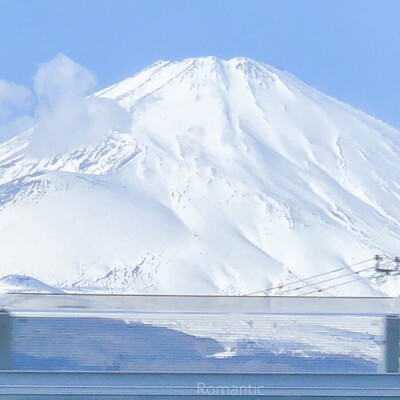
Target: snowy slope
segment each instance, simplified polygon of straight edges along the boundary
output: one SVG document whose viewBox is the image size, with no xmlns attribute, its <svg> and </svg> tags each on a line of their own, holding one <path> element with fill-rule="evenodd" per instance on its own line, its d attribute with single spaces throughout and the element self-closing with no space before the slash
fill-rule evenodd
<svg viewBox="0 0 400 400">
<path fill-rule="evenodd" d="M 242 294 L 270 287 L 290 279 L 303 278 L 370 258 L 377 253 L 398 254 L 400 249 L 400 171 L 400 137 L 398 131 L 311 88 L 287 73 L 245 58 L 237 58 L 227 61 L 208 57 L 174 62 L 159 62 L 138 74 L 96 94 L 117 102 L 132 114 L 132 132 L 111 132 L 101 146 L 80 148 L 70 153 L 39 159 L 31 156 L 29 144 L 34 128 L 0 146 L 0 275 L 27 274 L 52 285 L 72 290 L 149 293 Z M 325 293 L 356 295 L 399 294 L 397 277 L 381 282 L 366 279 L 330 290 Z"/>
<path fill-rule="evenodd" d="M 8 275 L 0 279 L 0 293 L 43 293 L 60 294 L 64 292 L 56 288 L 50 286 L 40 281 L 30 277 L 19 275 Z"/>
</svg>

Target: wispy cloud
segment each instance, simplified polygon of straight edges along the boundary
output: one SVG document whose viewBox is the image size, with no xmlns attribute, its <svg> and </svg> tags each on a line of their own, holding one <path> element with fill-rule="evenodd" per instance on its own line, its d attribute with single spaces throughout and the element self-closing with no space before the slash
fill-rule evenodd
<svg viewBox="0 0 400 400">
<path fill-rule="evenodd" d="M 34 93 L 36 97 L 36 108 L 33 117 L 21 116 L 0 126 L 0 139 L 4 139 L 21 132 L 29 127 L 34 127 L 30 148 L 31 155 L 38 157 L 44 157 L 64 153 L 77 148 L 99 144 L 111 130 L 116 130 L 126 132 L 130 131 L 131 119 L 130 114 L 122 108 L 113 100 L 101 98 L 91 95 L 96 87 L 96 79 L 94 74 L 84 67 L 62 54 L 58 54 L 54 59 L 40 65 L 34 77 Z M 31 92 L 24 87 L 4 81 L 0 81 L 0 120 L 2 115 L 7 119 L 18 106 L 21 111 L 32 98 Z"/>
<path fill-rule="evenodd" d="M 96 79 L 93 73 L 62 54 L 58 54 L 54 59 L 40 66 L 34 78 L 34 89 L 39 102 L 36 111 L 36 125 L 32 138 L 31 149 L 34 155 L 43 156 L 62 153 L 82 146 L 95 145 L 102 141 L 109 132 L 113 130 L 128 131 L 130 127 L 130 115 L 114 101 L 87 95 L 95 89 Z"/>
<path fill-rule="evenodd" d="M 29 89 L 15 83 L 0 79 L 0 120 L 6 120 L 13 116 L 17 112 L 24 111 L 30 107 L 32 103 L 32 95 Z"/>
</svg>

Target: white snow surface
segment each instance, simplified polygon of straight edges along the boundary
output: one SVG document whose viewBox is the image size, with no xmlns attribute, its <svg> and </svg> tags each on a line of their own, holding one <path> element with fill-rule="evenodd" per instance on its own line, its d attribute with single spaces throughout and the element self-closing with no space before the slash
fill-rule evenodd
<svg viewBox="0 0 400 400">
<path fill-rule="evenodd" d="M 117 102 L 132 114 L 132 132 L 111 132 L 99 147 L 86 146 L 65 154 L 39 159 L 32 156 L 29 145 L 35 127 L 0 145 L 0 276 L 15 274 L 29 275 L 50 285 L 70 291 L 128 293 L 199 294 L 244 294 L 338 268 L 370 258 L 379 253 L 398 255 L 400 248 L 400 131 L 319 92 L 287 73 L 247 58 L 235 58 L 227 61 L 211 57 L 184 60 L 180 62 L 160 61 L 133 77 L 95 94 Z M 366 279 L 328 290 L 323 294 L 344 295 L 400 295 L 398 278 L 381 281 Z"/>
<path fill-rule="evenodd" d="M 0 293 L 34 293 L 57 294 L 61 294 L 64 292 L 56 288 L 50 286 L 38 280 L 28 276 L 16 275 L 9 275 L 0 279 Z"/>
</svg>

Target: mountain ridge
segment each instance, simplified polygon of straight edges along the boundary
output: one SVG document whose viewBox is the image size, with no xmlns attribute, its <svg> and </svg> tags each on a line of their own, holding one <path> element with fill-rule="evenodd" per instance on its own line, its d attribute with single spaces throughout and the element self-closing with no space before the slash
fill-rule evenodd
<svg viewBox="0 0 400 400">
<path fill-rule="evenodd" d="M 131 132 L 110 132 L 100 145 L 82 147 L 71 152 L 38 160 L 29 154 L 29 136 L 35 134 L 34 129 L 0 146 L 0 240 L 9 248 L 0 264 L 0 275 L 27 274 L 56 286 L 76 290 L 151 293 L 241 294 L 263 289 L 296 277 L 306 277 L 369 258 L 376 253 L 395 253 L 399 246 L 400 214 L 395 207 L 400 196 L 399 173 L 396 168 L 400 152 L 400 144 L 397 130 L 310 87 L 288 73 L 243 57 L 229 60 L 207 57 L 174 62 L 157 62 L 136 75 L 94 94 L 116 102 L 133 115 Z M 325 292 L 333 294 L 398 294 L 396 279 L 386 282 L 367 279 Z"/>
</svg>

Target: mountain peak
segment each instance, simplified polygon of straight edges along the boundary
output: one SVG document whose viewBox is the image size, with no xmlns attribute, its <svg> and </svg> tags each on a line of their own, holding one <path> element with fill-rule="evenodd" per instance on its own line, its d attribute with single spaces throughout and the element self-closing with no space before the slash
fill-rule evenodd
<svg viewBox="0 0 400 400">
<path fill-rule="evenodd" d="M 29 136 L 16 138 L 0 147 L 0 239 L 4 249 L 0 262 L 0 274 L 27 274 L 53 285 L 72 290 L 98 290 L 115 292 L 231 294 L 247 293 L 273 286 L 295 277 L 303 278 L 367 259 L 378 253 L 397 254 L 400 242 L 399 180 L 400 143 L 397 131 L 319 92 L 286 73 L 244 57 L 222 60 L 212 56 L 175 61 L 159 61 L 140 73 L 95 94 L 118 104 L 132 114 L 131 132 L 111 131 L 100 145 L 83 147 L 52 158 L 34 159 L 25 153 Z M 366 279 L 338 288 L 322 287 L 330 294 L 399 294 L 395 280 L 381 282 L 366 274 Z"/>
<path fill-rule="evenodd" d="M 243 57 L 237 57 L 229 60 L 225 60 L 215 57 L 204 57 L 188 58 L 181 61 L 169 61 L 161 60 L 156 62 L 149 67 L 130 78 L 97 93 L 97 95 L 109 98 L 117 98 L 125 95 L 130 92 L 137 90 L 145 92 L 146 86 L 152 91 L 162 86 L 175 79 L 181 82 L 185 80 L 201 82 L 208 86 L 210 80 L 215 79 L 217 85 L 225 83 L 229 80 L 240 79 L 246 80 L 259 78 L 260 81 L 267 80 L 280 80 L 277 74 L 279 71 L 266 64 L 259 63 L 249 58 Z"/>
</svg>

